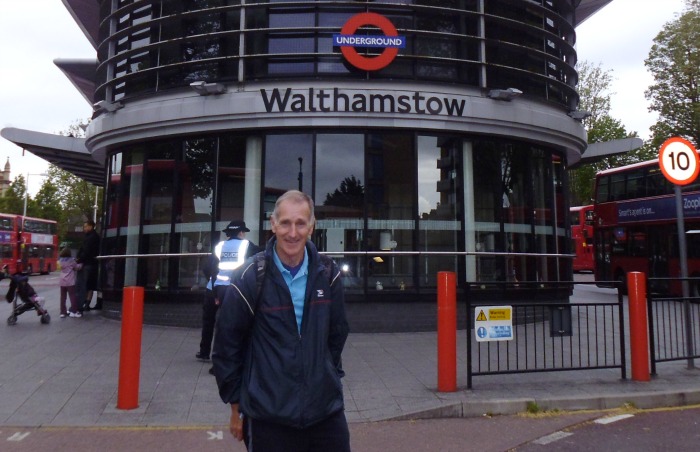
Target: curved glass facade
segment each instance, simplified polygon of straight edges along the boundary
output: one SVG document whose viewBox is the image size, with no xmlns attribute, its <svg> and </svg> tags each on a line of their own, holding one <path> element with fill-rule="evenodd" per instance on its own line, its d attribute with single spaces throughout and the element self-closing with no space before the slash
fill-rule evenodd
<svg viewBox="0 0 700 452">
<path fill-rule="evenodd" d="M 119 101 L 186 86 L 195 81 L 209 81 L 238 83 L 292 78 L 305 79 L 419 80 L 478 87 L 483 89 L 516 87 L 529 96 L 549 101 L 573 110 L 579 101 L 576 92 L 574 12 L 576 0 L 487 0 L 312 1 L 207 0 L 102 0 L 101 11 L 97 100 Z M 340 50 L 332 46 L 332 36 L 353 15 L 370 10 L 388 18 L 406 39 L 406 47 L 388 68 L 372 73 L 354 70 L 341 58 Z M 364 26 L 358 33 L 379 34 L 379 29 Z M 368 56 L 378 53 L 377 49 L 364 51 Z"/>
<path fill-rule="evenodd" d="M 317 221 L 314 242 L 343 265 L 348 296 L 362 298 L 379 290 L 417 294 L 435 292 L 437 271 L 455 271 L 469 282 L 567 281 L 570 266 L 567 258 L 546 256 L 566 250 L 565 209 L 562 192 L 562 160 L 559 154 L 530 144 L 444 134 L 421 134 L 392 130 L 359 132 L 298 130 L 293 133 L 240 134 L 232 133 L 146 143 L 120 148 L 111 158 L 102 255 L 208 253 L 220 238 L 219 233 L 231 219 L 244 218 L 251 231 L 247 237 L 261 245 L 269 236 L 269 218 L 278 195 L 291 188 L 300 188 L 315 198 Z M 172 292 L 202 291 L 205 284 L 201 270 L 203 256 L 181 256 L 161 259 L 109 260 L 103 268 L 103 291 L 108 293 L 132 285 Z"/>
<path fill-rule="evenodd" d="M 97 99 L 104 99 L 109 108 L 98 110 L 88 129 L 86 144 L 95 157 L 108 160 L 102 254 L 114 257 L 102 260 L 101 287 L 109 312 L 116 312 L 125 286 L 145 286 L 151 310 L 161 309 L 150 322 L 165 323 L 181 307 L 198 307 L 204 292 L 203 262 L 229 221 L 242 218 L 251 230 L 247 237 L 262 246 L 270 236 L 269 217 L 278 196 L 290 189 L 302 189 L 315 199 L 317 220 L 314 243 L 342 265 L 349 309 L 359 330 L 384 331 L 387 323 L 402 324 L 394 329 L 432 329 L 438 271 L 455 271 L 461 289 L 474 289 L 480 297 L 506 299 L 536 293 L 539 299 L 565 299 L 556 283 L 571 280 L 564 168 L 586 148 L 583 126 L 566 114 L 577 107 L 574 41 L 575 0 L 296 1 L 216 0 L 112 0 L 101 2 Z M 381 70 L 363 70 L 334 43 L 334 37 L 366 11 L 393 25 L 406 46 Z M 359 59 L 373 60 L 386 49 L 353 48 Z M 360 25 L 354 35 L 393 36 L 374 26 Z"/>
</svg>

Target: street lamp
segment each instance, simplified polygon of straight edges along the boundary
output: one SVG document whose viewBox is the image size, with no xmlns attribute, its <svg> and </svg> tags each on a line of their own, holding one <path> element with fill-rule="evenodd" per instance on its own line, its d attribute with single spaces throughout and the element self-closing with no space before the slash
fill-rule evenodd
<svg viewBox="0 0 700 452">
<path fill-rule="evenodd" d="M 23 212 L 23 216 L 26 217 L 27 213 L 27 203 L 28 197 L 29 183 L 29 176 L 48 176 L 48 174 L 46 173 L 27 173 L 27 176 L 25 182 L 26 187 L 25 188 L 24 205 Z"/>
</svg>

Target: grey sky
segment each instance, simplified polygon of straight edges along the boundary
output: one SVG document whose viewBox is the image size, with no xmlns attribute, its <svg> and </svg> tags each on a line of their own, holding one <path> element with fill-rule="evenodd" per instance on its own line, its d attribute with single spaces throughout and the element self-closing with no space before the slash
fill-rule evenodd
<svg viewBox="0 0 700 452">
<path fill-rule="evenodd" d="M 0 0 L 0 42 L 2 46 L 0 96 L 0 127 L 15 127 L 51 133 L 67 130 L 72 123 L 89 118 L 92 112 L 91 107 L 53 63 L 54 58 L 95 58 L 95 52 L 60 0 Z M 655 121 L 655 116 L 648 112 L 644 91 L 652 81 L 642 62 L 648 54 L 653 38 L 684 6 L 684 0 L 615 0 L 578 28 L 578 45 L 579 59 L 585 59 L 595 64 L 600 63 L 605 70 L 612 69 L 614 79 L 612 102 L 612 115 L 623 123 L 629 131 L 635 130 L 644 138 L 648 138 L 648 129 Z M 23 158 L 21 149 L 5 139 L 0 139 L 0 166 L 10 157 L 13 180 L 18 174 L 41 173 L 48 167 L 48 163 L 28 153 Z M 30 177 L 30 193 L 36 192 L 41 184 L 41 176 Z"/>
</svg>

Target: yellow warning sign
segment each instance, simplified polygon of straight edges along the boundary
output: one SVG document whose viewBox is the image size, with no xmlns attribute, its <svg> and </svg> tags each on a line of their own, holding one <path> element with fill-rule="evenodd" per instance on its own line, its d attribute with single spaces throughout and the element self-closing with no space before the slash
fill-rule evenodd
<svg viewBox="0 0 700 452">
<path fill-rule="evenodd" d="M 511 320 L 511 309 L 489 309 L 489 320 L 493 321 L 496 320 Z"/>
<path fill-rule="evenodd" d="M 476 321 L 487 321 L 487 317 L 485 315 L 483 310 L 481 310 L 476 318 Z"/>
</svg>

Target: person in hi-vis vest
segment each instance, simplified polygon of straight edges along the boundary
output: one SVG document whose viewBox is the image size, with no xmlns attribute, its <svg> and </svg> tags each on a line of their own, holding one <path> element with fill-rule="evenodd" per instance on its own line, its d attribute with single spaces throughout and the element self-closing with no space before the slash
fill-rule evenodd
<svg viewBox="0 0 700 452">
<path fill-rule="evenodd" d="M 222 232 L 228 237 L 216 245 L 209 260 L 205 266 L 204 272 L 208 280 L 203 308 L 202 336 L 200 343 L 200 350 L 196 355 L 197 360 L 208 361 L 210 357 L 211 347 L 217 310 L 235 269 L 242 265 L 245 259 L 257 253 L 261 249 L 244 237 L 249 230 L 244 221 L 236 220 L 230 222 Z"/>
</svg>

